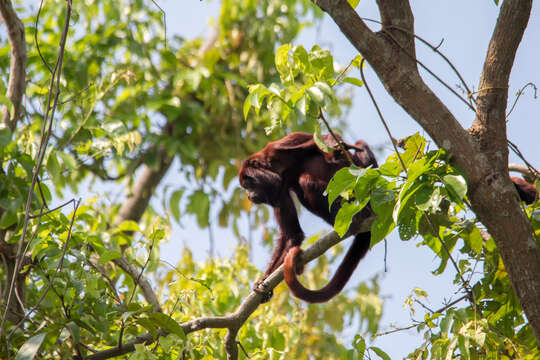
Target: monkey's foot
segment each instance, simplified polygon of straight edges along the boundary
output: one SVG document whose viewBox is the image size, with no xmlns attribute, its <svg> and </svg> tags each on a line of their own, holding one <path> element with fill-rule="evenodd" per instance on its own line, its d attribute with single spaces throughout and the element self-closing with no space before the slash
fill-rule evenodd
<svg viewBox="0 0 540 360">
<path fill-rule="evenodd" d="M 273 290 L 271 289 L 267 289 L 266 285 L 263 283 L 266 278 L 266 276 L 261 278 L 255 282 L 253 287 L 253 291 L 258 293 L 262 295 L 261 302 L 261 303 L 265 303 L 269 301 L 272 298 L 273 294 Z"/>
</svg>

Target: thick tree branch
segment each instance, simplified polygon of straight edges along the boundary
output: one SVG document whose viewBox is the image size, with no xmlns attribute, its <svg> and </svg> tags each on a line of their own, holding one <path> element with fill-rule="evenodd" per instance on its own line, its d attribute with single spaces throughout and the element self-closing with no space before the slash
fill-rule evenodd
<svg viewBox="0 0 540 360">
<path fill-rule="evenodd" d="M 518 172 L 522 174 L 525 180 L 531 183 L 533 183 L 535 180 L 537 176 L 530 168 L 524 165 L 514 164 L 512 163 L 508 165 L 508 168 L 510 172 Z M 537 173 L 540 171 L 536 169 Z"/>
<path fill-rule="evenodd" d="M 195 319 L 185 323 L 180 324 L 183 330 L 186 335 L 193 332 L 208 328 L 225 328 L 229 329 L 225 344 L 229 360 L 236 359 L 238 354 L 236 338 L 237 333 L 241 326 L 246 322 L 249 317 L 259 306 L 263 295 L 258 292 L 252 291 L 244 300 L 234 313 L 220 317 L 207 317 Z M 342 239 L 333 231 L 323 236 L 304 252 L 300 260 L 301 264 L 305 264 L 319 257 L 329 249 L 354 233 L 349 232 Z M 97 352 L 87 357 L 88 360 L 101 360 L 110 358 L 133 352 L 135 344 L 150 344 L 157 340 L 153 338 L 151 334 L 147 333 L 136 338 L 126 343 L 120 348 L 117 347 Z M 268 290 L 275 288 L 283 279 L 283 271 L 281 266 L 266 278 L 262 285 Z M 374 216 L 366 219 L 354 229 L 357 232 L 364 232 L 369 230 L 374 219 Z M 164 331 L 160 330 L 157 335 L 162 336 L 168 334 Z"/>
<path fill-rule="evenodd" d="M 136 282 L 141 289 L 144 296 L 147 301 L 154 306 L 154 311 L 161 312 L 162 310 L 160 303 L 152 288 L 150 281 L 143 275 L 141 274 L 141 270 L 130 264 L 126 257 L 121 257 L 114 260 L 114 263 L 118 266 L 132 278 L 134 282 Z"/>
<path fill-rule="evenodd" d="M 506 169 L 508 152 L 503 150 L 507 150 L 506 137 L 506 110 L 508 94 L 509 78 L 516 54 L 528 22 L 532 5 L 532 0 L 509 0 L 503 2 L 497 22 L 489 44 L 479 84 L 477 102 L 478 109 L 476 118 L 470 130 L 475 136 L 479 138 L 482 149 L 492 153 L 499 152 L 497 156 L 500 160 L 496 165 Z"/>
<path fill-rule="evenodd" d="M 156 151 L 159 162 L 158 166 L 154 168 L 144 165 L 130 192 L 130 193 L 120 208 L 117 218 L 115 220 L 115 224 L 119 225 L 122 221 L 131 220 L 138 223 L 147 207 L 156 187 L 161 181 L 168 170 L 172 162 L 172 158 L 163 148 Z"/>
<path fill-rule="evenodd" d="M 415 58 L 415 53 L 414 38 L 408 35 L 414 34 L 414 17 L 409 2 L 405 0 L 377 0 L 377 4 L 380 12 L 382 27 L 387 31 L 392 31 L 393 36 L 395 36 L 409 53 Z M 396 28 L 402 29 L 396 32 Z"/>
<path fill-rule="evenodd" d="M 16 128 L 16 124 L 21 115 L 22 109 L 22 100 L 26 86 L 25 77 L 27 57 L 24 26 L 18 17 L 13 8 L 10 0 L 0 0 L 0 17 L 6 25 L 8 31 L 8 35 L 11 47 L 10 72 L 7 95 L 13 105 L 13 114 L 10 114 L 9 107 L 4 105 L 3 107 L 2 120 L 13 132 Z"/>
</svg>

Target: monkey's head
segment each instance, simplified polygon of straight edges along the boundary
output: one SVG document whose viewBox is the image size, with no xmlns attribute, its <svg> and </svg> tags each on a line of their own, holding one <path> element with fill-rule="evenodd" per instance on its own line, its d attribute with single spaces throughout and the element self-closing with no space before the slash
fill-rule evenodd
<svg viewBox="0 0 540 360">
<path fill-rule="evenodd" d="M 353 160 L 357 166 L 364 168 L 370 165 L 374 167 L 378 167 L 376 159 L 373 153 L 365 141 L 360 140 L 355 143 L 355 152 L 353 156 Z"/>
<path fill-rule="evenodd" d="M 239 180 L 240 184 L 247 192 L 249 200 L 256 204 L 264 203 L 275 207 L 279 201 L 282 184 L 282 179 L 280 175 L 273 171 L 269 165 L 261 158 L 256 154 L 243 162 L 239 175 Z"/>
</svg>

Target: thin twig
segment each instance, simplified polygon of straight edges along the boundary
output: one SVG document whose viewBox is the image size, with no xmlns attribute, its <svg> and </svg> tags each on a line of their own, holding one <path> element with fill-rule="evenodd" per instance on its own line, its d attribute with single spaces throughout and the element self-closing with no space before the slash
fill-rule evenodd
<svg viewBox="0 0 540 360">
<path fill-rule="evenodd" d="M 424 216 L 426 220 L 431 227 L 433 232 L 439 240 L 448 257 L 453 265 L 462 282 L 462 285 L 466 292 L 472 305 L 476 308 L 476 302 L 474 294 L 470 286 L 470 284 L 463 276 L 456 261 L 453 258 L 446 244 L 441 237 L 435 226 L 431 220 L 427 212 L 424 212 Z"/>
<path fill-rule="evenodd" d="M 381 336 L 388 335 L 397 332 L 411 329 L 420 325 L 425 324 L 425 321 L 421 321 L 423 322 L 418 322 L 415 324 L 400 328 L 398 328 L 388 331 L 376 334 L 372 337 L 375 338 Z M 468 298 L 468 295 L 464 295 L 459 298 L 445 305 L 441 308 L 431 313 L 441 313 L 446 310 L 463 300 Z"/>
<path fill-rule="evenodd" d="M 63 105 L 71 101 L 82 93 L 89 89 L 91 87 L 95 84 L 95 81 L 92 81 L 82 89 L 78 91 L 74 94 L 69 97 L 65 100 L 59 103 L 61 104 L 58 105 Z"/>
<path fill-rule="evenodd" d="M 440 83 L 445 87 L 451 92 L 465 104 L 474 112 L 477 110 L 464 98 L 459 94 L 447 83 L 443 80 L 413 55 L 408 52 L 390 32 L 383 30 L 383 31 L 402 51 L 419 65 Z"/>
<path fill-rule="evenodd" d="M 44 1 L 45 0 L 41 0 L 39 5 L 34 24 L 34 42 L 39 56 L 43 64 L 44 64 L 51 74 L 53 73 L 53 70 L 44 58 L 42 54 L 39 46 L 38 37 L 38 31 L 39 19 L 42 8 Z"/>
<path fill-rule="evenodd" d="M 516 145 L 508 139 L 507 138 L 507 142 L 510 148 L 526 165 L 530 172 L 536 179 L 540 178 L 540 172 L 526 160 L 525 156 L 524 156 Z"/>
<path fill-rule="evenodd" d="M 507 122 L 510 115 L 513 111 L 518 101 L 523 94 L 525 89 L 530 86 L 533 87 L 534 91 L 534 95 L 533 96 L 535 100 L 537 97 L 537 88 L 535 84 L 531 82 L 529 82 L 520 89 L 517 94 L 513 104 L 511 108 L 508 113 L 507 112 L 505 119 L 506 117 Z"/>
<path fill-rule="evenodd" d="M 30 219 L 33 219 L 41 217 L 44 215 L 47 215 L 56 211 L 66 206 L 75 201 L 75 199 L 72 199 L 52 209 L 48 210 L 45 212 L 40 212 L 39 214 L 35 215 L 30 215 Z"/>
<path fill-rule="evenodd" d="M 151 0 L 154 5 L 159 9 L 162 14 L 163 18 L 164 28 L 164 38 L 165 48 L 167 48 L 167 28 L 166 17 L 166 13 L 155 0 Z"/>
<path fill-rule="evenodd" d="M 390 131 L 389 127 L 386 121 L 383 116 L 381 111 L 371 91 L 367 82 L 366 81 L 365 76 L 363 70 L 363 66 L 366 60 L 363 58 L 360 64 L 360 72 L 362 80 L 371 100 L 375 107 L 379 117 L 382 122 L 385 129 L 389 137 L 396 154 L 406 175 L 408 173 L 404 162 L 397 148 L 396 142 Z"/>
<path fill-rule="evenodd" d="M 336 142 L 341 151 L 343 152 L 348 161 L 351 166 L 355 164 L 354 163 L 351 157 L 342 140 L 335 134 L 324 116 L 324 115 L 321 109 L 319 111 L 319 118 L 323 121 L 329 132 L 333 138 Z"/>
</svg>

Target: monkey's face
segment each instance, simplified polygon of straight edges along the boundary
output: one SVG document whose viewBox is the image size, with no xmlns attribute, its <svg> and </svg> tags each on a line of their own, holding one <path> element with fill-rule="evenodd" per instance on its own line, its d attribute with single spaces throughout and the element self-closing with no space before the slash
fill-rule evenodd
<svg viewBox="0 0 540 360">
<path fill-rule="evenodd" d="M 278 205 L 281 188 L 281 177 L 269 169 L 262 168 L 257 162 L 249 161 L 244 162 L 244 163 L 239 175 L 240 185 L 247 190 L 247 193 L 249 200 L 256 204 L 262 204 L 262 203 L 274 206 Z"/>
</svg>

